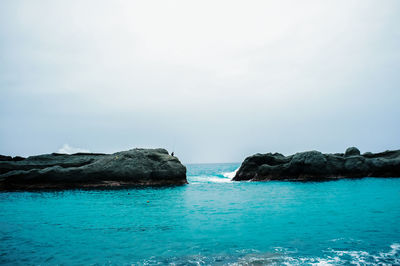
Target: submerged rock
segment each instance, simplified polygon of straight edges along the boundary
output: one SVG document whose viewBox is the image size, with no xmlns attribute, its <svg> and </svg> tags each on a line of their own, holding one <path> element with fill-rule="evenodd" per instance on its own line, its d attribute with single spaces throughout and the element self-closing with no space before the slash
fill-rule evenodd
<svg viewBox="0 0 400 266">
<path fill-rule="evenodd" d="M 176 157 L 169 155 L 165 149 L 131 149 L 133 150 L 119 152 L 112 154 L 78 153 L 70 155 L 57 153 L 34 156 L 26 158 L 18 157 L 0 156 L 0 190 L 53 189 L 76 188 L 96 188 L 119 187 L 143 185 L 181 185 L 187 183 L 186 176 L 186 167 L 182 165 Z"/>
<path fill-rule="evenodd" d="M 254 181 L 279 180 L 296 180 L 301 181 L 322 180 L 346 178 L 375 177 L 400 177 L 400 150 L 391 151 L 387 151 L 380 153 L 366 153 L 360 156 L 360 152 L 356 147 L 351 147 L 346 150 L 345 154 L 338 153 L 334 154 L 326 154 L 316 151 L 310 151 L 298 153 L 287 157 L 278 153 L 256 154 L 246 158 L 233 179 L 235 181 L 249 180 Z"/>
</svg>

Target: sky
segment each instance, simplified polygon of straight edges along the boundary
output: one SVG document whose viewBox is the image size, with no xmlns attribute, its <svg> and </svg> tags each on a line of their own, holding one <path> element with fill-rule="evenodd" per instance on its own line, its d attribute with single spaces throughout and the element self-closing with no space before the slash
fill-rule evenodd
<svg viewBox="0 0 400 266">
<path fill-rule="evenodd" d="M 58 1 L 2 0 L 0 4 L 0 154 L 26 156 L 46 153 L 88 151 L 109 153 L 138 147 L 147 148 L 162 147 L 174 152 L 183 163 L 237 162 L 254 153 L 279 152 L 287 155 L 302 151 L 343 152 L 348 146 L 357 146 L 362 152 L 400 149 L 400 4 L 398 0 L 280 1 L 194 1 L 62 0 Z"/>
</svg>

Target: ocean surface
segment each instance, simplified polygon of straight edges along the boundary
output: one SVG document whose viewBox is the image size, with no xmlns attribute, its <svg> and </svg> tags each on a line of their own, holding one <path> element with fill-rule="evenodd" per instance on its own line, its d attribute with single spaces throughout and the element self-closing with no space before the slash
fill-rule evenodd
<svg viewBox="0 0 400 266">
<path fill-rule="evenodd" d="M 78 190 L 51 192 L 32 192 L 0 193 L 0 264 L 11 265 L 52 265 L 56 264 L 71 265 L 242 265 L 327 265 L 349 265 L 400 264 L 400 179 L 390 178 L 385 179 L 369 178 L 362 179 L 304 183 L 296 182 L 231 182 L 230 180 L 239 163 L 227 164 L 207 164 L 187 165 L 189 185 L 178 187 L 90 191 Z"/>
</svg>

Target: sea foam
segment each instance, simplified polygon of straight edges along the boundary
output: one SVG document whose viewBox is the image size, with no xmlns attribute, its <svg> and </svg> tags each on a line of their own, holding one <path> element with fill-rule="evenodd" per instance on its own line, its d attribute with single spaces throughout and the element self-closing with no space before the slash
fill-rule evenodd
<svg viewBox="0 0 400 266">
<path fill-rule="evenodd" d="M 234 178 L 234 177 L 239 169 L 238 167 L 235 171 L 231 172 L 226 172 L 222 174 L 223 176 L 230 179 Z"/>
</svg>

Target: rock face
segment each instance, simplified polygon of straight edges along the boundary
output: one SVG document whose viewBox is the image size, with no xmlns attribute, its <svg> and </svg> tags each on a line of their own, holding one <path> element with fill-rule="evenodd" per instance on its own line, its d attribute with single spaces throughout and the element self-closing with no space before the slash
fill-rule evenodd
<svg viewBox="0 0 400 266">
<path fill-rule="evenodd" d="M 336 154 L 326 154 L 316 151 L 310 151 L 298 153 L 290 156 L 285 156 L 278 153 L 256 154 L 246 158 L 233 179 L 235 181 L 249 180 L 254 181 L 281 180 L 313 181 L 346 178 L 377 177 L 400 177 L 400 150 L 391 151 L 387 151 L 380 153 L 366 153 L 360 156 L 360 152 L 356 147 L 351 147 L 346 150 L 345 154 L 338 153 Z"/>
<path fill-rule="evenodd" d="M 354 147 L 350 147 L 346 149 L 344 156 L 347 156 L 345 157 L 350 156 L 359 155 L 361 154 L 358 148 Z"/>
<path fill-rule="evenodd" d="M 186 176 L 186 167 L 181 164 L 178 158 L 169 155 L 165 149 L 134 149 L 132 150 L 119 152 L 112 154 L 79 153 L 70 155 L 56 153 L 43 155 L 33 156 L 26 158 L 18 157 L 0 156 L 0 190 L 56 189 L 77 188 L 97 188 L 118 187 L 148 185 L 181 185 L 187 183 Z"/>
</svg>

